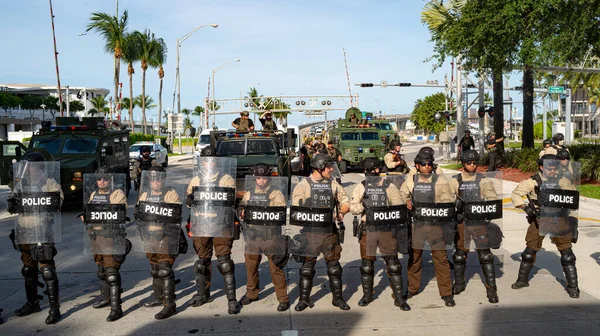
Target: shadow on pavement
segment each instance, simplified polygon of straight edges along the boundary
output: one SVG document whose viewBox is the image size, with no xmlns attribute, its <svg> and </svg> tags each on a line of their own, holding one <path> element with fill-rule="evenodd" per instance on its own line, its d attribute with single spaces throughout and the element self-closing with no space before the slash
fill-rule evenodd
<svg viewBox="0 0 600 336">
<path fill-rule="evenodd" d="M 560 258 L 557 254 L 541 249 L 536 255 L 536 260 L 532 271 L 530 277 L 530 281 L 537 275 L 540 270 L 544 270 L 550 273 L 561 284 L 565 285 L 564 274 L 561 263 Z M 515 253 L 511 255 L 512 259 L 518 262 L 522 261 L 521 260 L 521 253 Z M 540 265 L 547 265 L 543 268 L 541 268 Z M 516 281 L 516 273 L 514 276 Z"/>
</svg>

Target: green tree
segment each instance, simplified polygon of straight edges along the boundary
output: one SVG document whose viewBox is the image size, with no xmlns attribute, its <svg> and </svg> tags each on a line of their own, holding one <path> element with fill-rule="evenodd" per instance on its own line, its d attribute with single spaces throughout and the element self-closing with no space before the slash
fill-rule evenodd
<svg viewBox="0 0 600 336">
<path fill-rule="evenodd" d="M 0 92 L 0 106 L 4 109 L 6 116 L 8 113 L 8 109 L 13 109 L 17 107 L 21 104 L 21 98 L 13 94 L 12 94 L 5 92 Z"/>
<path fill-rule="evenodd" d="M 192 128 L 193 126 L 193 121 L 190 119 L 189 114 L 183 119 L 183 129 L 185 134 L 185 131 Z M 183 113 L 183 110 L 182 111 Z"/>
<path fill-rule="evenodd" d="M 109 109 L 108 104 L 104 96 L 96 96 L 91 99 L 90 100 L 94 109 L 98 112 L 104 112 L 106 116 L 106 109 Z"/>
<path fill-rule="evenodd" d="M 141 67 L 142 69 L 142 87 L 141 100 L 142 116 L 143 132 L 145 135 L 146 129 L 146 113 L 147 103 L 145 100 L 146 95 L 145 94 L 146 72 L 149 66 L 154 67 L 150 61 L 155 56 L 157 48 L 160 48 L 160 44 L 153 33 L 146 28 L 143 33 L 135 30 L 132 34 L 133 34 L 139 45 Z"/>
<path fill-rule="evenodd" d="M 96 108 L 92 108 L 88 110 L 88 114 L 92 115 L 90 116 L 96 116 L 94 115 L 98 114 L 98 110 Z"/>
<path fill-rule="evenodd" d="M 258 109 L 258 106 L 260 106 L 262 99 L 263 96 L 258 94 L 256 87 L 251 87 L 247 93 L 249 100 L 250 105 L 249 107 L 251 110 L 256 109 Z"/>
<path fill-rule="evenodd" d="M 84 105 L 81 101 L 77 100 L 73 100 L 69 102 L 69 108 L 70 112 L 74 113 L 75 112 L 80 112 L 85 110 L 85 106 Z"/>
<path fill-rule="evenodd" d="M 123 55 L 122 47 L 123 47 L 128 21 L 128 12 L 125 10 L 120 18 L 103 12 L 92 12 L 86 31 L 88 32 L 93 30 L 101 35 L 105 41 L 105 52 L 114 54 L 114 97 L 118 96 L 118 91 L 120 72 L 120 60 Z"/>
<path fill-rule="evenodd" d="M 146 109 L 152 109 L 156 107 L 156 104 L 154 104 L 154 101 L 152 97 L 148 96 L 143 97 L 142 95 L 139 95 L 135 97 L 134 102 L 134 106 L 141 106 L 142 102 L 142 101 L 145 97 L 146 107 Z"/>
<path fill-rule="evenodd" d="M 134 128 L 133 109 L 135 108 L 135 104 L 130 104 L 130 102 L 134 100 L 133 91 L 133 75 L 135 71 L 133 63 L 139 61 L 140 57 L 139 45 L 138 40 L 135 35 L 129 33 L 125 35 L 123 42 L 122 54 L 123 61 L 127 63 L 128 67 L 127 71 L 129 78 L 129 98 L 128 98 L 123 98 L 121 101 L 121 107 L 126 105 L 129 112 L 130 126 L 132 131 Z M 125 99 L 128 101 L 125 103 Z"/>
<path fill-rule="evenodd" d="M 192 112 L 193 117 L 194 116 L 198 116 L 199 123 L 200 127 L 203 123 L 202 122 L 202 116 L 204 112 L 204 108 L 201 106 L 196 106 Z"/>
<path fill-rule="evenodd" d="M 59 111 L 59 98 L 54 96 L 47 96 L 43 98 L 42 97 L 42 102 L 46 107 L 46 111 L 50 112 L 52 116 L 52 118 L 54 118 L 56 113 Z"/>
<path fill-rule="evenodd" d="M 159 113 L 158 111 L 159 127 L 159 131 L 161 125 L 162 103 L 162 97 L 164 72 L 163 65 L 166 61 L 168 48 L 167 48 L 166 44 L 162 38 L 158 38 L 156 41 L 156 47 L 152 56 L 149 60 L 150 65 L 154 68 L 158 68 L 159 83 L 159 96 L 158 105 Z"/>
<path fill-rule="evenodd" d="M 34 111 L 41 108 L 42 101 L 42 97 L 35 95 L 25 95 L 20 99 L 22 99 L 21 106 L 24 109 L 29 110 L 30 116 L 30 118 L 33 118 Z"/>
<path fill-rule="evenodd" d="M 438 93 L 424 97 L 426 98 L 417 100 L 410 119 L 413 122 L 417 129 L 421 130 L 428 134 L 432 132 L 437 134 L 445 129 L 445 118 L 440 121 L 436 121 L 434 116 L 436 112 L 444 111 L 445 107 L 446 98 L 444 93 Z"/>
</svg>

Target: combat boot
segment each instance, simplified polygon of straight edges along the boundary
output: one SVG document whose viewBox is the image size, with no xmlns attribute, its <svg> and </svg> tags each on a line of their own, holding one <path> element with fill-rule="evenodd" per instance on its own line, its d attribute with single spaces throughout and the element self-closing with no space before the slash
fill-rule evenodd
<svg viewBox="0 0 600 336">
<path fill-rule="evenodd" d="M 467 252 L 463 251 L 464 250 L 457 249 L 453 256 L 454 272 L 454 282 L 453 289 L 454 295 L 457 295 L 466 290 L 466 286 L 465 277 L 467 256 Z"/>
<path fill-rule="evenodd" d="M 102 266 L 98 266 L 98 270 L 97 274 L 100 281 L 100 300 L 92 305 L 93 308 L 97 309 L 106 307 L 110 305 L 109 294 L 109 287 L 107 282 L 106 281 L 106 277 L 104 272 L 104 268 Z"/>
<path fill-rule="evenodd" d="M 490 249 L 483 250 L 478 250 L 478 255 L 485 281 L 486 285 L 486 292 L 489 303 L 498 303 L 499 299 L 497 293 L 496 279 L 495 272 L 495 267 L 493 263 L 494 257 Z"/>
<path fill-rule="evenodd" d="M 361 281 L 363 292 L 363 297 L 358 301 L 358 305 L 362 307 L 368 306 L 373 300 L 374 276 L 374 268 L 373 261 L 368 259 L 362 259 L 362 263 L 359 269 L 361 274 Z"/>
<path fill-rule="evenodd" d="M 223 277 L 225 293 L 228 300 L 228 314 L 237 314 L 240 312 L 241 306 L 236 299 L 236 292 L 235 269 L 235 265 L 233 261 L 230 257 L 230 255 L 226 255 L 217 257 L 218 262 L 218 268 Z"/>
<path fill-rule="evenodd" d="M 121 295 L 122 291 L 121 286 L 121 278 L 118 269 L 113 267 L 109 267 L 105 269 L 107 282 L 109 286 L 110 305 L 111 309 L 109 315 L 106 319 L 106 321 L 111 322 L 119 320 L 123 315 L 121 307 Z"/>
<path fill-rule="evenodd" d="M 196 283 L 197 291 L 189 302 L 190 305 L 194 307 L 198 307 L 212 301 L 210 294 L 210 287 L 205 286 L 207 282 L 210 282 L 211 274 L 211 263 L 210 259 L 205 259 L 201 258 L 195 262 Z"/>
<path fill-rule="evenodd" d="M 175 296 L 175 281 L 173 272 L 172 267 L 169 263 L 160 263 L 159 268 L 158 275 L 162 283 L 162 291 L 164 299 L 164 306 L 162 310 L 155 315 L 155 319 L 162 320 L 174 315 L 177 313 L 176 307 Z"/>
<path fill-rule="evenodd" d="M 571 298 L 580 298 L 580 291 L 578 287 L 578 278 L 576 264 L 576 258 L 571 248 L 566 249 L 561 251 L 561 261 L 567 282 L 567 286 L 566 290 Z"/>
<path fill-rule="evenodd" d="M 33 313 L 40 312 L 41 310 L 39 302 L 40 298 L 37 293 L 38 281 L 38 271 L 37 267 L 33 267 L 25 265 L 23 266 L 21 271 L 25 281 L 25 289 L 27 302 L 20 308 L 14 311 L 15 315 L 20 317 L 27 316 Z"/>
<path fill-rule="evenodd" d="M 57 275 L 54 266 L 45 266 L 40 269 L 43 278 L 46 283 L 46 291 L 50 307 L 48 316 L 45 321 L 46 324 L 53 324 L 57 323 L 60 319 L 61 315 L 60 311 L 59 298 L 59 283 Z"/>
<path fill-rule="evenodd" d="M 151 274 L 153 279 L 152 285 L 153 293 L 148 300 L 144 304 L 144 306 L 149 308 L 152 307 L 157 307 L 163 305 L 163 284 L 162 280 L 158 276 L 158 265 L 151 265 L 152 267 Z"/>
<path fill-rule="evenodd" d="M 518 274 L 518 278 L 516 282 L 510 287 L 513 289 L 520 289 L 529 286 L 528 280 L 535 261 L 535 257 L 537 252 L 532 249 L 527 247 L 521 255 L 522 259 L 519 270 Z"/>
<path fill-rule="evenodd" d="M 332 304 L 342 310 L 350 310 L 350 306 L 347 304 L 343 298 L 342 283 L 342 268 L 338 261 L 331 261 L 327 263 L 328 269 L 328 273 L 331 291 L 333 297 Z"/>
<path fill-rule="evenodd" d="M 304 262 L 300 270 L 299 289 L 299 299 L 297 304 L 294 309 L 297 311 L 302 311 L 309 307 L 311 308 L 315 305 L 310 301 L 310 297 L 313 284 L 313 280 L 315 273 L 314 266 L 314 262 Z"/>
<path fill-rule="evenodd" d="M 400 262 L 397 258 L 387 259 L 386 261 L 390 284 L 394 295 L 394 305 L 398 307 L 403 311 L 410 311 L 411 308 L 406 301 L 403 296 L 402 272 L 402 268 Z"/>
</svg>

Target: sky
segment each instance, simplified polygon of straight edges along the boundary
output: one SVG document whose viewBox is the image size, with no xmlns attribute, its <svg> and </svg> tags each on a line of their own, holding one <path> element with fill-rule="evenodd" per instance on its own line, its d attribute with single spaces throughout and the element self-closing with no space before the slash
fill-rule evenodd
<svg viewBox="0 0 600 336">
<path fill-rule="evenodd" d="M 322 0 L 291 1 L 259 0 L 252 1 L 160 0 L 119 0 L 119 11 L 129 10 L 129 31 L 148 29 L 165 40 L 169 49 L 164 69 L 163 109 L 172 108 L 175 84 L 176 40 L 199 25 L 213 23 L 220 25 L 215 29 L 206 27 L 199 30 L 182 44 L 180 60 L 182 109 L 202 105 L 208 90 L 208 81 L 213 69 L 230 60 L 240 58 L 240 62 L 229 63 L 215 75 L 215 95 L 217 99 L 239 97 L 255 86 L 261 95 L 349 95 L 342 48 L 346 49 L 352 94 L 359 94 L 359 109 L 369 111 L 381 111 L 388 114 L 407 114 L 412 112 L 416 100 L 441 90 L 429 88 L 358 88 L 354 83 L 407 82 L 423 85 L 428 79 L 444 83 L 444 73 L 451 74 L 450 62 L 433 73 L 433 64 L 424 61 L 432 55 L 433 46 L 428 29 L 420 22 L 420 13 L 426 1 L 420 0 L 388 0 L 366 1 Z M 56 85 L 56 80 L 49 3 L 41 0 L 0 0 L 0 29 L 3 33 L 3 51 L 0 57 L 0 82 Z M 53 5 L 61 81 L 61 85 L 100 87 L 113 91 L 113 56 L 104 52 L 104 41 L 97 33 L 77 36 L 85 30 L 92 12 L 116 13 L 116 0 L 54 0 Z M 149 68 L 146 75 L 146 94 L 158 102 L 159 86 L 157 70 Z M 138 62 L 133 80 L 134 96 L 141 93 L 142 71 Z M 122 96 L 127 96 L 129 91 L 126 65 L 121 65 Z M 301 124 L 310 120 L 298 113 L 289 118 L 289 124 Z M 230 123 L 234 115 L 217 117 L 219 126 Z M 328 119 L 341 117 L 343 111 L 329 113 Z M 156 108 L 146 112 L 150 118 L 159 114 Z M 142 115 L 138 108 L 134 113 Z"/>
</svg>

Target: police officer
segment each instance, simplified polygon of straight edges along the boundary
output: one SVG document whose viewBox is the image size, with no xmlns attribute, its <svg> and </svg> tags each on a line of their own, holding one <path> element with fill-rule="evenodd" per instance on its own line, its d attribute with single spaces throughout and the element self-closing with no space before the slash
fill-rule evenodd
<svg viewBox="0 0 600 336">
<path fill-rule="evenodd" d="M 260 121 L 262 125 L 262 129 L 266 131 L 275 131 L 277 130 L 277 126 L 275 122 L 272 117 L 272 112 L 267 110 L 259 117 L 259 121 Z"/>
<path fill-rule="evenodd" d="M 121 277 L 119 271 L 120 267 L 125 260 L 127 254 L 131 248 L 131 244 L 119 231 L 119 224 L 113 225 L 95 222 L 88 224 L 87 230 L 89 234 L 93 252 L 109 251 L 119 249 L 117 246 L 120 245 L 125 249 L 125 254 L 104 254 L 94 253 L 93 258 L 98 267 L 97 275 L 100 281 L 101 299 L 91 306 L 97 309 L 111 306 L 111 311 L 106 319 L 109 323 L 115 321 L 123 317 L 123 312 L 121 308 Z M 85 208 L 89 205 L 94 205 L 117 204 L 126 205 L 127 201 L 126 195 L 122 190 L 115 187 L 113 181 L 113 170 L 108 167 L 99 167 L 91 177 L 97 181 L 90 181 L 95 184 L 95 189 L 89 193 L 86 189 L 85 196 Z M 82 221 L 86 222 L 91 220 L 85 213 L 81 217 Z M 123 240 L 123 245 L 118 241 Z M 125 207 L 121 211 L 126 211 Z M 125 217 L 124 212 L 122 217 Z"/>
<path fill-rule="evenodd" d="M 333 142 L 332 141 L 328 141 L 327 146 L 327 153 L 333 161 L 337 163 L 341 162 L 342 158 L 342 156 L 341 152 L 337 148 L 333 146 Z"/>
<path fill-rule="evenodd" d="M 444 175 L 443 169 L 438 165 L 434 163 L 435 158 L 434 157 L 435 152 L 434 151 L 431 147 L 425 146 L 420 149 L 417 155 L 421 154 L 425 155 L 430 158 L 431 158 L 433 165 L 433 170 L 436 174 L 440 175 Z M 406 177 L 406 180 L 412 180 L 414 176 L 418 171 L 416 167 L 417 166 L 410 168 L 410 169 Z"/>
<path fill-rule="evenodd" d="M 363 290 L 363 296 L 357 304 L 362 307 L 367 306 L 373 299 L 374 276 L 375 272 L 374 263 L 376 259 L 374 251 L 378 246 L 383 255 L 390 283 L 395 299 L 394 304 L 402 310 L 407 311 L 411 309 L 403 297 L 402 267 L 397 254 L 397 238 L 389 227 L 385 231 L 368 233 L 366 227 L 366 213 L 369 207 L 382 207 L 400 205 L 402 201 L 398 190 L 393 183 L 386 182 L 379 174 L 383 166 L 380 160 L 374 157 L 370 157 L 363 160 L 363 169 L 367 180 L 362 183 L 357 184 L 353 191 L 350 206 L 352 214 L 361 216 L 361 222 L 359 238 L 361 261 L 360 271 Z M 385 196 L 383 205 L 368 199 L 367 189 L 383 189 Z M 375 246 L 370 246 L 374 244 L 370 239 L 375 240 Z M 368 223 L 374 226 L 378 223 Z M 371 234 L 376 237 L 371 238 Z M 399 227 L 396 231 L 400 231 Z"/>
<path fill-rule="evenodd" d="M 53 224 L 50 213 L 45 220 L 37 217 L 42 214 L 23 213 L 22 205 L 23 191 L 40 192 L 52 192 L 60 194 L 59 208 L 64 198 L 60 184 L 47 172 L 42 170 L 41 166 L 36 164 L 47 160 L 40 152 L 29 152 L 23 156 L 22 160 L 18 163 L 23 170 L 29 169 L 25 173 L 29 177 L 19 180 L 14 176 L 12 191 L 8 198 L 8 211 L 12 214 L 19 214 L 16 233 L 13 229 L 10 235 L 14 248 L 21 252 L 21 258 L 23 265 L 21 272 L 25 280 L 25 290 L 27 301 L 23 306 L 15 311 L 15 315 L 20 317 L 41 311 L 39 301 L 42 297 L 38 295 L 38 273 L 41 273 L 42 277 L 46 284 L 46 291 L 50 307 L 48 316 L 45 321 L 46 324 L 55 324 L 61 317 L 59 301 L 59 286 L 54 257 L 58 253 L 53 242 L 55 237 L 49 237 L 38 243 L 19 243 L 21 236 L 27 236 L 29 231 L 38 238 L 36 233 L 53 230 L 47 226 Z"/>
<path fill-rule="evenodd" d="M 559 149 L 556 155 L 560 161 L 559 172 L 559 176 L 564 177 L 571 178 L 573 174 L 573 167 L 570 161 L 571 160 L 569 151 L 565 148 L 560 148 L 562 149 Z"/>
<path fill-rule="evenodd" d="M 488 299 L 490 303 L 498 303 L 495 269 L 493 264 L 494 256 L 490 249 L 493 244 L 490 240 L 494 240 L 500 233 L 490 233 L 486 223 L 477 221 L 469 222 L 472 227 L 465 231 L 464 207 L 465 203 L 489 200 L 497 200 L 498 196 L 493 183 L 483 178 L 482 174 L 476 173 L 477 165 L 480 159 L 479 154 L 474 150 L 462 151 L 461 160 L 464 171 L 454 176 L 449 182 L 453 191 L 457 196 L 457 212 L 458 218 L 456 244 L 456 250 L 453 256 L 454 266 L 454 294 L 457 295 L 466 290 L 465 275 L 467 258 L 470 246 L 465 246 L 465 240 L 474 239 L 479 260 L 483 271 Z M 475 237 L 464 237 L 468 234 Z"/>
<path fill-rule="evenodd" d="M 133 168 L 131 172 L 131 179 L 133 180 L 137 190 L 139 187 L 140 182 L 141 172 L 148 169 L 153 166 L 158 166 L 159 164 L 155 158 L 150 157 L 151 150 L 150 146 L 143 146 L 139 149 L 141 154 L 137 161 L 134 163 Z"/>
<path fill-rule="evenodd" d="M 513 204 L 520 209 L 525 210 L 529 224 L 530 224 L 525 237 L 526 243 L 526 247 L 521 256 L 522 260 L 520 266 L 517 280 L 512 286 L 513 289 L 520 289 L 529 286 L 529 276 L 535 262 L 537 252 L 542 248 L 542 244 L 545 236 L 540 234 L 540 225 L 542 224 L 540 216 L 540 204 L 538 203 L 541 187 L 549 185 L 556 189 L 571 190 L 575 190 L 575 187 L 568 178 L 559 176 L 558 172 L 560 163 L 557 156 L 553 155 L 545 155 L 538 160 L 539 172 L 534 175 L 529 179 L 520 182 L 518 186 L 513 191 L 511 196 Z M 575 262 L 576 258 L 572 250 L 572 243 L 575 238 L 571 232 L 566 234 L 558 236 L 552 236 L 551 240 L 557 247 L 561 255 L 561 261 L 567 282 L 567 286 L 566 290 L 571 298 L 579 298 L 578 278 L 576 266 Z M 526 195 L 530 201 L 529 205 L 525 204 L 523 199 Z"/>
<path fill-rule="evenodd" d="M 144 174 L 148 176 L 142 185 L 141 193 L 135 208 L 135 215 L 139 225 L 144 222 L 144 227 L 139 231 L 144 233 L 142 238 L 147 249 L 146 254 L 151 266 L 151 275 L 153 279 L 152 287 L 154 293 L 150 300 L 144 303 L 144 307 L 157 307 L 162 305 L 163 309 L 155 315 L 155 319 L 165 319 L 177 313 L 175 298 L 175 283 L 173 265 L 179 253 L 187 253 L 187 240 L 180 227 L 182 202 L 179 195 L 175 189 L 166 185 L 166 173 L 164 168 L 159 166 L 153 166 Z M 164 207 L 173 210 L 172 218 L 152 216 L 145 217 L 147 213 L 145 204 Z M 144 185 L 149 180 L 150 188 Z M 174 247 L 173 242 L 178 242 Z"/>
<path fill-rule="evenodd" d="M 199 259 L 195 262 L 197 293 L 191 299 L 190 304 L 195 307 L 201 306 L 208 302 L 212 301 L 210 295 L 211 273 L 211 260 L 214 248 L 218 263 L 217 268 L 223 277 L 226 295 L 228 300 L 228 314 L 238 314 L 240 310 L 240 305 L 236 299 L 235 266 L 234 262 L 231 258 L 231 251 L 233 244 L 233 238 L 225 237 L 193 237 L 193 245 Z M 201 182 L 215 185 L 216 187 L 235 188 L 236 183 L 234 178 L 230 175 L 226 173 L 216 172 L 214 167 L 200 167 L 198 168 L 211 172 L 203 177 L 207 181 L 201 181 L 199 176 L 195 176 L 188 185 L 186 203 L 191 208 L 194 200 L 193 188 L 201 186 Z M 217 157 L 215 148 L 208 146 L 201 151 L 201 157 Z M 207 161 L 201 164 L 209 164 Z"/>
<path fill-rule="evenodd" d="M 452 294 L 452 282 L 449 264 L 445 247 L 447 243 L 441 226 L 430 226 L 424 225 L 420 228 L 413 224 L 412 234 L 413 248 L 409 256 L 408 269 L 408 299 L 418 294 L 421 279 L 423 246 L 426 241 L 433 245 L 431 253 L 435 269 L 439 292 L 447 307 L 452 307 L 456 305 Z M 437 203 L 454 203 L 454 196 L 449 186 L 443 176 L 436 173 L 433 169 L 433 156 L 427 153 L 419 153 L 414 160 L 418 174 L 401 185 L 400 194 L 403 202 L 407 203 L 407 208 L 412 211 L 415 204 L 415 189 Z"/>
<path fill-rule="evenodd" d="M 550 139 L 545 139 L 543 142 L 543 147 L 539 154 L 539 158 L 540 158 L 545 155 L 548 154 L 556 155 L 557 153 L 556 149 L 557 148 L 553 147 L 553 143 L 552 139 L 548 138 Z"/>
<path fill-rule="evenodd" d="M 243 111 L 241 112 L 240 113 L 240 117 L 235 119 L 231 124 L 236 130 L 240 132 L 244 132 L 253 131 L 254 129 L 254 125 L 253 121 L 249 118 L 249 112 L 247 111 Z"/>
<path fill-rule="evenodd" d="M 488 170 L 489 172 L 497 170 L 497 166 L 498 156 L 499 153 L 497 144 L 503 141 L 503 138 L 500 138 L 496 139 L 495 136 L 496 136 L 495 132 L 490 132 L 489 134 L 489 138 L 486 142 L 486 148 L 488 152 L 489 163 Z"/>
<path fill-rule="evenodd" d="M 260 290 L 258 269 L 264 252 L 268 258 L 271 277 L 279 304 L 277 308 L 278 311 L 285 311 L 289 309 L 289 298 L 287 292 L 286 278 L 283 269 L 290 256 L 285 253 L 285 236 L 281 234 L 282 227 L 264 224 L 246 226 L 245 234 L 257 236 L 246 239 L 247 248 L 244 255 L 247 272 L 246 294 L 239 300 L 243 306 L 258 300 L 258 295 Z M 255 182 L 253 190 L 247 190 L 240 202 L 240 217 L 245 220 L 245 207 L 249 205 L 268 208 L 287 207 L 286 198 L 281 189 L 271 181 L 271 168 L 265 164 L 258 164 L 253 167 Z M 281 224 L 285 226 L 285 215 L 283 215 Z M 287 184 L 287 178 L 283 178 Z"/>
<path fill-rule="evenodd" d="M 558 150 L 562 148 L 565 148 L 566 150 L 566 146 L 564 145 L 565 139 L 564 135 L 561 133 L 557 133 L 552 136 L 553 146 L 556 150 Z"/>
<path fill-rule="evenodd" d="M 349 212 L 349 199 L 342 186 L 331 178 L 334 163 L 327 154 L 316 154 L 311 160 L 312 173 L 309 177 L 304 179 L 296 185 L 292 193 L 292 206 L 310 213 L 310 207 L 306 207 L 307 204 L 316 207 L 320 206 L 319 202 L 324 201 L 323 208 L 331 209 L 329 215 L 333 217 L 334 206 L 338 207 L 337 218 L 341 221 L 344 215 Z M 341 255 L 342 248 L 334 221 L 332 221 L 329 231 L 321 233 L 309 232 L 302 233 L 308 242 L 306 248 L 316 252 L 316 256 L 323 253 L 327 267 L 333 299 L 332 304 L 343 310 L 349 310 L 350 306 L 344 301 L 342 293 L 342 267 L 339 262 Z M 310 300 L 317 257 L 313 256 L 307 256 L 301 257 L 295 256 L 296 260 L 302 260 L 302 265 L 300 269 L 299 295 L 299 301 L 295 307 L 295 311 L 302 311 L 314 305 Z M 314 198 L 313 194 L 322 195 Z M 295 215 L 292 210 L 292 217 Z"/>
<path fill-rule="evenodd" d="M 401 149 L 402 145 L 399 140 L 394 140 L 389 143 L 390 150 L 384 157 L 385 164 L 387 168 L 388 174 L 405 174 L 409 172 L 409 169 L 401 153 Z"/>
</svg>

